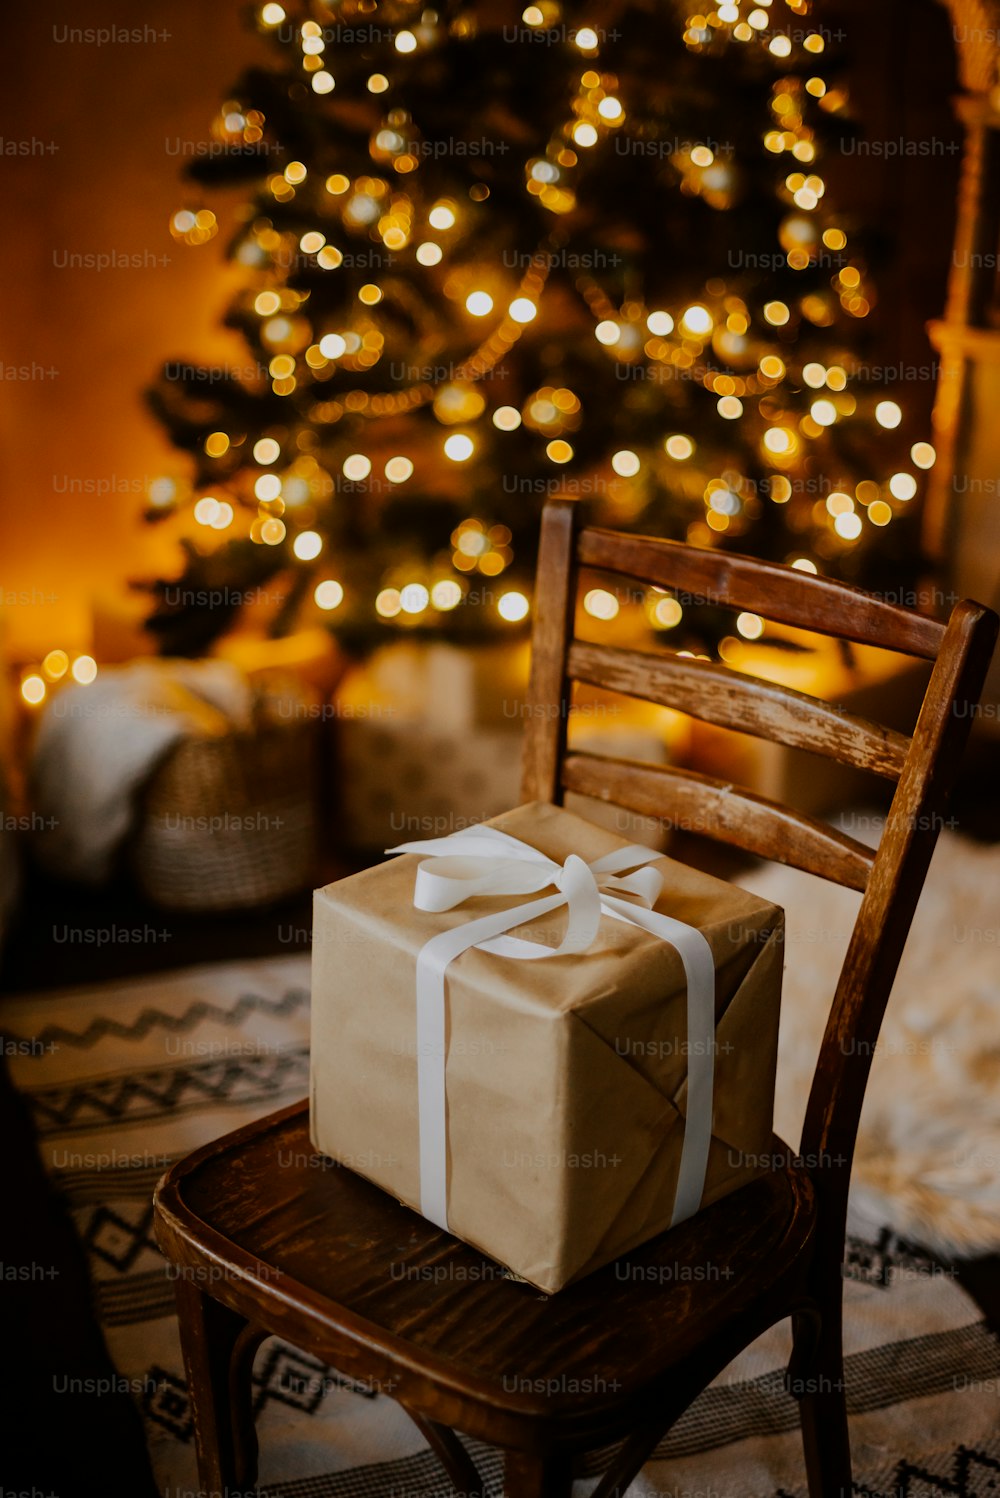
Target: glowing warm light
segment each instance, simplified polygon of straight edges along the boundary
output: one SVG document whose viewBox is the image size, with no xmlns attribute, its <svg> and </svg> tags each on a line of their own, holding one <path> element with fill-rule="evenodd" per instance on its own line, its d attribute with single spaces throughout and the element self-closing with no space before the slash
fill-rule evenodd
<svg viewBox="0 0 1000 1498">
<path fill-rule="evenodd" d="M 818 569 L 815 563 L 810 558 L 799 558 L 793 560 L 791 564 L 793 569 L 814 575 L 818 575 Z"/>
<path fill-rule="evenodd" d="M 465 434 L 454 434 L 447 438 L 444 444 L 444 452 L 452 461 L 459 462 L 466 461 L 473 454 L 475 446 L 471 438 Z"/>
<path fill-rule="evenodd" d="M 84 654 L 77 657 L 72 663 L 71 672 L 73 678 L 77 683 L 85 685 L 93 682 L 98 674 L 97 664 L 92 656 Z"/>
<path fill-rule="evenodd" d="M 332 75 L 326 70 L 320 70 L 312 75 L 311 84 L 313 91 L 320 95 L 324 95 L 332 92 L 335 86 L 335 81 Z"/>
<path fill-rule="evenodd" d="M 885 428 L 891 429 L 899 426 L 902 419 L 902 411 L 897 403 L 890 401 L 882 401 L 877 404 L 875 411 L 875 416 L 878 423 Z"/>
<path fill-rule="evenodd" d="M 693 304 L 687 308 L 682 317 L 681 322 L 682 330 L 690 334 L 701 336 L 708 334 L 711 330 L 713 325 L 713 319 L 708 309 L 700 304 Z"/>
<path fill-rule="evenodd" d="M 772 301 L 765 304 L 764 311 L 765 318 L 772 326 L 783 326 L 789 321 L 790 313 L 786 304 L 780 301 Z"/>
<path fill-rule="evenodd" d="M 763 621 L 758 614 L 740 614 L 737 620 L 737 628 L 745 640 L 758 640 L 763 633 Z"/>
<path fill-rule="evenodd" d="M 784 363 L 777 355 L 766 355 L 760 359 L 759 367 L 761 374 L 769 380 L 781 380 L 787 371 Z"/>
<path fill-rule="evenodd" d="M 743 413 L 743 404 L 739 398 L 730 395 L 720 398 L 717 404 L 717 409 L 720 415 L 726 419 L 738 419 Z"/>
<path fill-rule="evenodd" d="M 284 175 L 285 181 L 292 185 L 297 185 L 304 181 L 307 175 L 307 169 L 304 164 L 298 161 L 292 161 L 285 169 Z"/>
<path fill-rule="evenodd" d="M 598 133 L 593 124 L 584 121 L 577 124 L 573 129 L 572 136 L 575 144 L 587 149 L 597 143 Z"/>
<path fill-rule="evenodd" d="M 674 320 L 670 314 L 659 309 L 649 314 L 646 321 L 646 325 L 649 331 L 657 336 L 668 336 L 674 329 Z"/>
<path fill-rule="evenodd" d="M 259 315 L 270 316 L 277 312 L 281 306 L 280 297 L 274 291 L 264 291 L 257 295 L 254 302 L 254 309 Z"/>
<path fill-rule="evenodd" d="M 622 330 L 619 324 L 612 320 L 603 320 L 596 325 L 595 332 L 596 339 L 604 346 L 613 346 L 619 342 Z"/>
<path fill-rule="evenodd" d="M 364 304 L 369 306 L 376 305 L 382 298 L 383 294 L 381 288 L 373 283 L 367 283 L 358 290 L 358 299 Z"/>
<path fill-rule="evenodd" d="M 401 610 L 401 593 L 396 589 L 391 588 L 380 591 L 375 600 L 375 610 L 381 617 L 388 618 L 396 617 Z"/>
<path fill-rule="evenodd" d="M 262 465 L 269 465 L 277 460 L 281 451 L 279 443 L 274 438 L 263 438 L 256 442 L 253 449 L 253 454 L 255 461 Z"/>
<path fill-rule="evenodd" d="M 434 607 L 441 611 L 450 611 L 461 603 L 464 594 L 461 587 L 455 580 L 444 580 L 435 584 L 431 590 L 431 601 Z"/>
<path fill-rule="evenodd" d="M 270 546 L 277 546 L 284 540 L 286 533 L 286 527 L 283 521 L 275 517 L 271 517 L 263 521 L 260 528 L 260 538 L 263 543 Z"/>
<path fill-rule="evenodd" d="M 867 512 L 869 520 L 873 525 L 882 527 L 890 523 L 893 513 L 890 504 L 880 499 L 870 505 Z"/>
<path fill-rule="evenodd" d="M 665 597 L 658 600 L 653 609 L 653 621 L 659 627 L 666 629 L 674 628 L 679 624 L 683 616 L 683 608 L 676 598 Z"/>
<path fill-rule="evenodd" d="M 385 92 L 389 86 L 389 81 L 385 75 L 380 73 L 377 73 L 370 76 L 367 82 L 367 89 L 374 94 L 379 94 Z"/>
<path fill-rule="evenodd" d="M 890 491 L 894 498 L 904 501 L 911 499 L 917 493 L 917 484 L 913 475 L 903 472 L 897 472 L 891 476 L 888 486 Z"/>
<path fill-rule="evenodd" d="M 399 594 L 399 602 L 401 610 L 405 613 L 413 615 L 423 612 L 427 607 L 430 600 L 430 595 L 427 588 L 423 584 L 411 583 L 404 586 Z"/>
<path fill-rule="evenodd" d="M 497 408 L 493 416 L 493 423 L 500 431 L 512 431 L 517 429 L 521 424 L 522 419 L 520 413 L 515 407 L 507 405 Z"/>
<path fill-rule="evenodd" d="M 466 299 L 466 309 L 473 315 L 479 317 L 487 315 L 493 308 L 493 298 L 484 291 L 474 291 Z"/>
<path fill-rule="evenodd" d="M 362 481 L 370 475 L 372 465 L 371 461 L 366 455 L 357 453 L 349 456 L 342 465 L 342 472 L 349 481 Z"/>
<path fill-rule="evenodd" d="M 824 366 L 816 362 L 810 362 L 803 367 L 803 381 L 811 388 L 818 389 L 823 387 L 826 382 L 827 372 Z"/>
<path fill-rule="evenodd" d="M 513 300 L 508 309 L 510 317 L 515 321 L 521 324 L 526 324 L 532 321 L 537 313 L 537 306 L 529 299 L 522 296 Z"/>
<path fill-rule="evenodd" d="M 402 483 L 409 479 L 413 472 L 414 466 L 411 460 L 404 456 L 397 456 L 386 462 L 384 470 L 385 476 L 391 483 Z"/>
<path fill-rule="evenodd" d="M 276 3 L 269 3 L 264 5 L 261 12 L 261 21 L 266 25 L 272 27 L 280 25 L 285 19 L 286 14 L 282 6 Z"/>
<path fill-rule="evenodd" d="M 555 439 L 546 444 L 546 454 L 552 462 L 565 463 L 571 461 L 574 455 L 574 450 L 570 443 L 562 439 Z"/>
<path fill-rule="evenodd" d="M 412 32 L 408 30 L 398 32 L 395 38 L 395 47 L 397 51 L 403 54 L 408 54 L 414 52 L 417 46 L 417 42 L 416 38 Z"/>
<path fill-rule="evenodd" d="M 293 543 L 293 551 L 296 557 L 306 561 L 315 559 L 321 552 L 323 545 L 323 538 L 316 532 L 307 530 L 298 534 Z"/>
<path fill-rule="evenodd" d="M 615 617 L 619 611 L 619 603 L 613 594 L 605 589 L 598 588 L 589 591 L 584 597 L 583 604 L 585 611 L 595 618 L 602 620 L 609 620 Z"/>
<path fill-rule="evenodd" d="M 768 451 L 778 455 L 784 454 L 790 451 L 793 445 L 793 439 L 791 434 L 787 429 L 779 427 L 771 427 L 764 435 L 763 442 Z"/>
<path fill-rule="evenodd" d="M 22 681 L 20 689 L 23 699 L 32 706 L 37 705 L 44 700 L 47 690 L 46 684 L 42 677 L 36 674 L 31 674 Z"/>
<path fill-rule="evenodd" d="M 318 584 L 314 592 L 314 600 L 318 607 L 326 611 L 332 610 L 338 607 L 343 600 L 344 592 L 342 585 L 338 581 L 331 579 L 326 579 Z"/>
<path fill-rule="evenodd" d="M 347 350 L 347 343 L 340 334 L 331 333 L 324 336 L 319 343 L 320 352 L 328 359 L 336 359 L 342 356 Z"/>
<path fill-rule="evenodd" d="M 583 27 L 576 32 L 574 40 L 579 49 L 586 51 L 593 51 L 599 46 L 599 40 L 597 34 L 591 27 Z"/>
<path fill-rule="evenodd" d="M 219 502 L 215 497 L 207 496 L 199 500 L 194 507 L 194 517 L 197 523 L 206 526 L 212 526 L 217 517 L 219 508 Z"/>
<path fill-rule="evenodd" d="M 688 436 L 681 434 L 675 434 L 668 437 L 665 442 L 665 450 L 670 457 L 676 460 L 684 460 L 690 457 L 694 451 L 694 443 Z"/>
<path fill-rule="evenodd" d="M 930 469 L 936 461 L 936 451 L 930 443 L 924 442 L 919 442 L 912 445 L 910 453 L 911 459 L 916 466 L 922 469 Z"/>
<path fill-rule="evenodd" d="M 221 432 L 214 432 L 207 437 L 204 445 L 206 454 L 211 457 L 223 456 L 229 448 L 230 442 L 228 434 Z"/>
<path fill-rule="evenodd" d="M 455 214 L 452 208 L 446 204 L 438 204 L 431 211 L 429 215 L 429 224 L 435 229 L 441 231 L 450 229 L 455 223 Z"/>
<path fill-rule="evenodd" d="M 826 427 L 833 425 L 837 419 L 837 410 L 831 401 L 823 399 L 812 402 L 810 413 L 813 419 L 818 425 Z"/>
<path fill-rule="evenodd" d="M 438 244 L 432 241 L 425 241 L 418 246 L 415 254 L 419 263 L 425 266 L 432 266 L 437 264 L 441 261 L 443 252 Z"/>
<path fill-rule="evenodd" d="M 42 669 L 49 680 L 59 680 L 64 676 L 69 667 L 69 657 L 65 651 L 60 649 L 54 649 L 46 654 L 42 663 Z"/>
<path fill-rule="evenodd" d="M 638 473 L 641 465 L 638 456 L 632 451 L 627 449 L 616 452 L 611 459 L 611 466 L 616 473 L 623 477 L 631 477 Z"/>
<path fill-rule="evenodd" d="M 860 535 L 863 525 L 861 518 L 857 513 L 845 513 L 836 517 L 834 521 L 834 529 L 841 538 L 847 540 L 854 540 Z"/>
<path fill-rule="evenodd" d="M 529 602 L 525 595 L 517 591 L 509 591 L 501 596 L 497 605 L 497 610 L 501 617 L 508 622 L 517 622 L 525 618 L 529 611 Z"/>
<path fill-rule="evenodd" d="M 275 474 L 263 474 L 255 481 L 254 492 L 257 499 L 264 502 L 272 501 L 280 496 L 282 486 L 281 479 Z"/>
</svg>

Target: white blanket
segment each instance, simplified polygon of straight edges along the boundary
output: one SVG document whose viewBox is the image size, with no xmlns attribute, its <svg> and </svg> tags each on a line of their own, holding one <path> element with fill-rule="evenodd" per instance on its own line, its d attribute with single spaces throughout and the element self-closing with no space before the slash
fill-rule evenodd
<svg viewBox="0 0 1000 1498">
<path fill-rule="evenodd" d="M 151 660 L 102 671 L 91 685 L 69 684 L 55 695 L 41 719 L 33 748 L 31 769 L 35 810 L 47 825 L 36 834 L 37 860 L 58 876 L 93 884 L 103 881 L 111 871 L 116 851 L 131 828 L 138 794 L 165 754 L 187 736 L 214 736 L 251 725 L 252 696 L 246 677 L 226 661 Z"/>
</svg>

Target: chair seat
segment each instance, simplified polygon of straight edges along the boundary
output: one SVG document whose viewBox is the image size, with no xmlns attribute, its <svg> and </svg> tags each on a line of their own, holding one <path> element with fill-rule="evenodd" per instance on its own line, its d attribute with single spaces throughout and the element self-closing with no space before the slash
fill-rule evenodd
<svg viewBox="0 0 1000 1498">
<path fill-rule="evenodd" d="M 719 1368 L 751 1337 L 787 1311 L 789 1268 L 806 1257 L 816 1219 L 813 1189 L 807 1173 L 793 1164 L 774 1169 L 669 1232 L 551 1297 L 509 1276 L 495 1262 L 443 1232 L 357 1174 L 315 1153 L 309 1138 L 305 1100 L 224 1137 L 174 1164 L 157 1189 L 157 1236 L 165 1253 L 188 1277 L 238 1313 L 418 1410 L 432 1385 L 436 1417 L 476 1435 L 482 1406 L 490 1406 L 489 1439 L 498 1439 L 498 1413 L 512 1437 L 523 1437 L 525 1424 L 540 1421 L 566 1438 L 606 1427 L 611 1439 L 697 1351 L 703 1368 L 706 1341 L 716 1340 Z M 793 1152 L 776 1139 L 775 1154 L 790 1160 Z M 769 1292 L 781 1288 L 777 1312 L 768 1306 Z"/>
</svg>

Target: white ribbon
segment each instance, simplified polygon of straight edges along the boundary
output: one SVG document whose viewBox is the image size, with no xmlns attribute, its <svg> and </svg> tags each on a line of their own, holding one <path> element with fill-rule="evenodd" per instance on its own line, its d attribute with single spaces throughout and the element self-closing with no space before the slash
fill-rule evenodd
<svg viewBox="0 0 1000 1498">
<path fill-rule="evenodd" d="M 444 837 L 405 843 L 386 852 L 432 854 L 417 868 L 414 908 L 441 913 L 476 897 L 533 894 L 554 885 L 558 893 L 479 918 L 431 937 L 418 954 L 416 976 L 418 1114 L 421 1215 L 447 1231 L 446 972 L 451 962 L 471 948 L 518 960 L 535 960 L 585 952 L 596 938 L 602 913 L 649 932 L 673 946 L 682 960 L 687 986 L 688 1105 L 671 1225 L 696 1213 L 703 1193 L 712 1129 L 715 1033 L 715 968 L 710 944 L 698 929 L 652 909 L 664 883 L 660 872 L 647 866 L 663 856 L 640 845 L 628 845 L 589 863 L 571 853 L 562 865 L 531 846 L 490 826 L 483 826 Z M 561 942 L 555 948 L 513 937 L 506 932 L 566 905 L 568 926 Z"/>
</svg>

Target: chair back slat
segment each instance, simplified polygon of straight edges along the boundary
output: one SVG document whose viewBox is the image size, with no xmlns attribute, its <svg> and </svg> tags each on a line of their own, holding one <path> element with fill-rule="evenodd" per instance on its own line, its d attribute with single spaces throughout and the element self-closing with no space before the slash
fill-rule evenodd
<svg viewBox="0 0 1000 1498">
<path fill-rule="evenodd" d="M 563 789 L 610 803 L 658 821 L 665 830 L 704 835 L 757 856 L 794 867 L 857 890 L 865 889 L 874 858 L 872 851 L 841 832 L 743 788 L 691 771 L 570 751 L 563 762 L 561 780 Z"/>
<path fill-rule="evenodd" d="M 945 625 L 838 582 L 817 578 L 786 566 L 651 538 L 587 529 L 580 534 L 578 558 L 581 565 L 627 575 L 655 586 L 682 590 L 693 600 L 755 613 L 777 622 L 934 660 L 944 637 Z"/>
<path fill-rule="evenodd" d="M 566 672 L 575 680 L 664 705 L 713 724 L 808 750 L 895 780 L 901 772 L 910 742 L 908 737 L 808 695 L 740 673 L 715 663 L 671 654 L 658 655 L 576 641 L 569 648 Z"/>
</svg>

